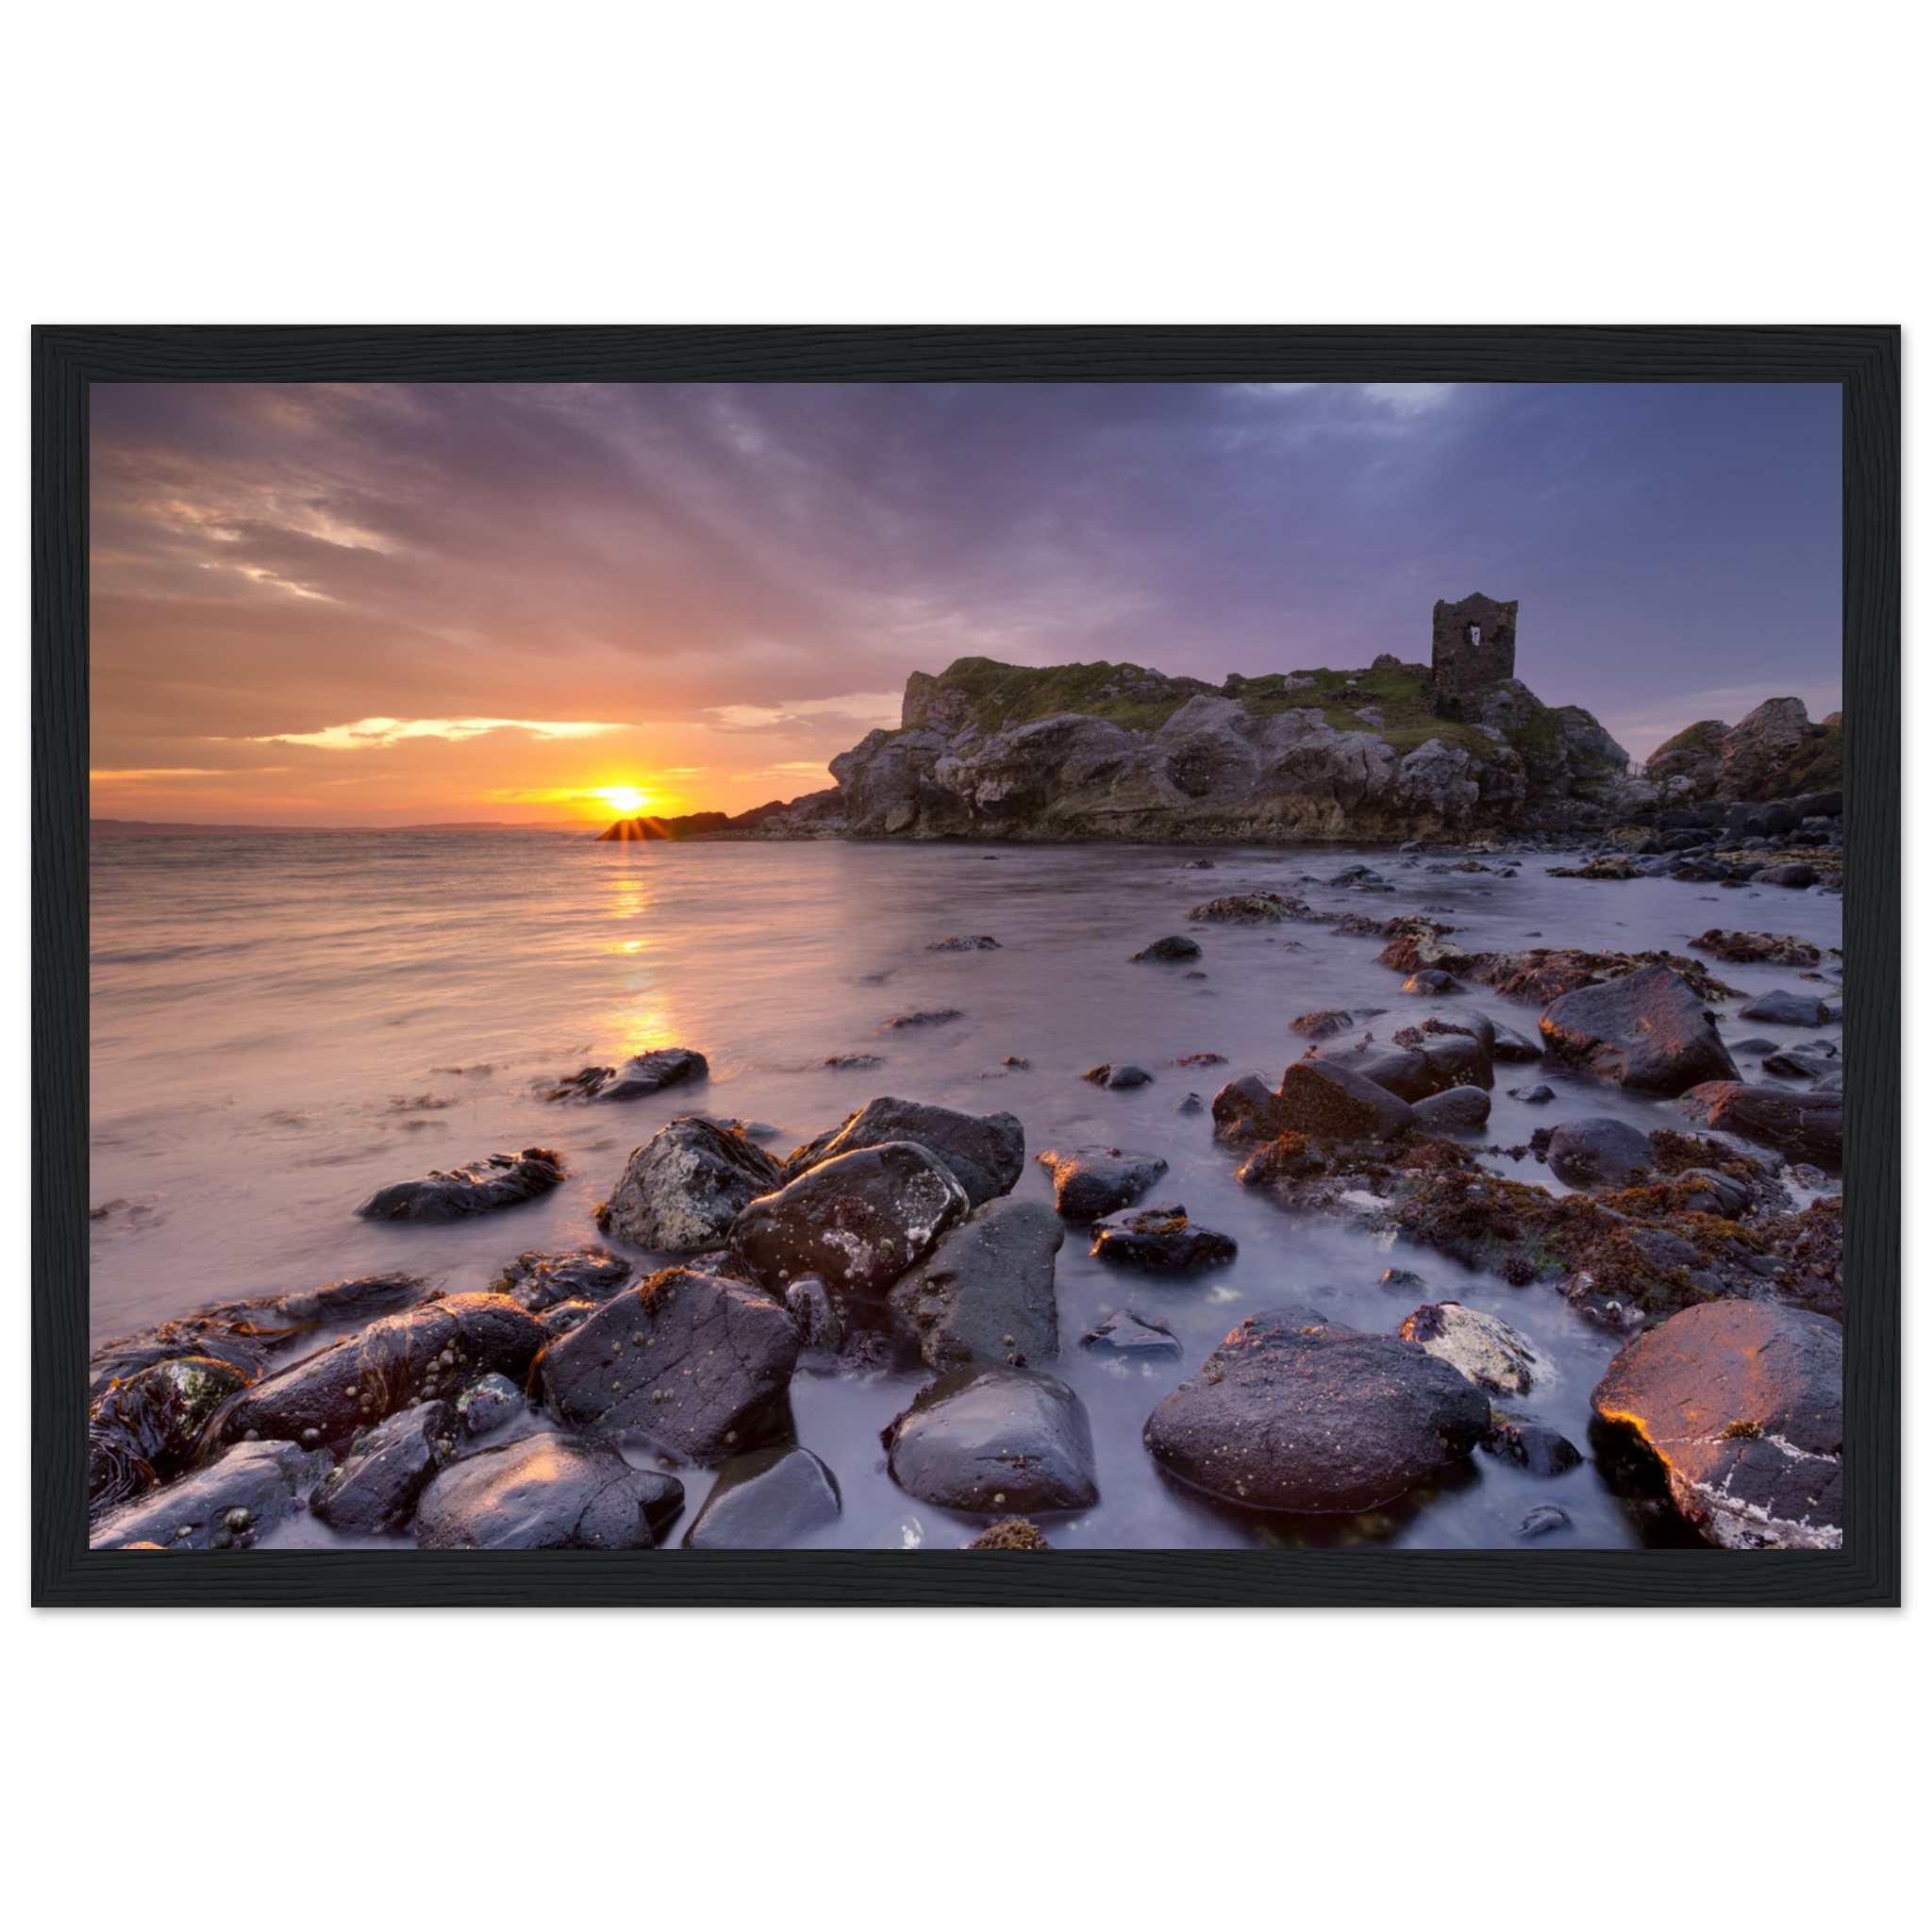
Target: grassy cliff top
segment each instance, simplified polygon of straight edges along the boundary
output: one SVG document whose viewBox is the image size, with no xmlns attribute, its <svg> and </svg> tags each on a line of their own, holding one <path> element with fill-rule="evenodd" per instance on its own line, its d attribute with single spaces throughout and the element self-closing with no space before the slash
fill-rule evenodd
<svg viewBox="0 0 1932 1932">
<path fill-rule="evenodd" d="M 1047 667 L 1018 667 L 981 657 L 958 659 L 937 677 L 916 673 L 908 683 L 908 697 L 927 707 L 943 692 L 958 692 L 968 700 L 974 724 L 987 733 L 1073 711 L 1134 730 L 1156 731 L 1195 695 L 1209 694 L 1235 698 L 1257 717 L 1293 709 L 1317 709 L 1337 732 L 1374 731 L 1401 755 L 1432 738 L 1482 753 L 1491 748 L 1491 741 L 1474 727 L 1436 717 L 1426 709 L 1427 667 L 1415 664 L 1359 671 L 1314 670 L 1248 678 L 1234 675 L 1218 687 L 1195 678 L 1174 677 L 1129 663 L 1093 662 Z M 1384 722 L 1378 728 L 1355 715 L 1362 708 L 1378 711 Z"/>
</svg>

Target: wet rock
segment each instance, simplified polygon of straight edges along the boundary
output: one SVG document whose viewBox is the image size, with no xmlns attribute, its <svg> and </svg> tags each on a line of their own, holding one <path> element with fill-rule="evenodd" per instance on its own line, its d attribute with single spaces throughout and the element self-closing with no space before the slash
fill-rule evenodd
<svg viewBox="0 0 1932 1932">
<path fill-rule="evenodd" d="M 1352 1014 L 1347 1010 L 1328 1008 L 1303 1014 L 1291 1023 L 1292 1031 L 1316 1040 L 1325 1039 L 1348 1030 L 1353 1024 Z"/>
<path fill-rule="evenodd" d="M 1652 1147 L 1646 1135 L 1626 1122 L 1609 1116 L 1591 1116 L 1562 1123 L 1551 1134 L 1545 1155 L 1552 1173 L 1567 1186 L 1583 1189 L 1610 1188 L 1621 1190 L 1633 1185 L 1633 1176 L 1647 1174 L 1655 1162 Z"/>
<path fill-rule="evenodd" d="M 632 1263 L 601 1248 L 588 1247 L 578 1250 L 553 1253 L 527 1251 L 511 1262 L 492 1287 L 492 1292 L 505 1295 L 535 1315 L 570 1300 L 601 1301 L 621 1288 L 632 1274 Z"/>
<path fill-rule="evenodd" d="M 1467 1455 L 1489 1426 L 1488 1398 L 1456 1369 L 1395 1336 L 1359 1334 L 1298 1306 L 1247 1318 L 1224 1340 L 1197 1372 L 1155 1407 L 1144 1432 L 1144 1443 L 1168 1472 L 1208 1493 L 1254 1507 L 1316 1512 L 1357 1511 L 1390 1502 L 1439 1469 Z"/>
<path fill-rule="evenodd" d="M 1585 1461 L 1582 1453 L 1557 1430 L 1539 1423 L 1496 1420 L 1484 1437 L 1480 1445 L 1487 1453 L 1516 1461 L 1535 1476 L 1548 1478 L 1559 1475 Z"/>
<path fill-rule="evenodd" d="M 1679 975 L 1668 967 L 1652 964 L 1615 980 L 1563 994 L 1546 1007 L 1539 1023 L 1549 1058 L 1575 1066 L 1636 1091 L 1675 1095 L 1706 1080 L 1737 1078 L 1736 1069 L 1702 1003 Z"/>
<path fill-rule="evenodd" d="M 1545 1104 L 1554 1100 L 1556 1096 L 1552 1089 L 1545 1083 L 1538 1083 L 1532 1086 L 1508 1090 L 1508 1096 L 1525 1104 Z"/>
<path fill-rule="evenodd" d="M 1718 1215 L 1723 1218 L 1735 1219 L 1745 1213 L 1751 1205 L 1751 1191 L 1743 1182 L 1732 1176 L 1706 1169 L 1686 1169 L 1675 1174 L 1673 1183 L 1674 1197 L 1685 1211 Z"/>
<path fill-rule="evenodd" d="M 1119 1211 L 1094 1222 L 1092 1256 L 1113 1264 L 1156 1272 L 1191 1272 L 1234 1261 L 1239 1248 L 1233 1238 L 1191 1223 L 1185 1208 L 1176 1203 Z"/>
<path fill-rule="evenodd" d="M 1842 1336 L 1839 1324 L 1822 1315 L 1757 1301 L 1723 1300 L 1687 1309 L 1629 1343 L 1593 1391 L 1592 1406 L 1604 1423 L 1634 1432 L 1663 1464 L 1674 1502 L 1709 1541 L 1730 1548 L 1837 1548 L 1841 1545 Z"/>
<path fill-rule="evenodd" d="M 1461 986 L 1451 974 L 1438 968 L 1423 968 L 1410 974 L 1404 982 L 1400 990 L 1405 994 L 1425 996 L 1441 996 L 1466 992 L 1467 989 Z"/>
<path fill-rule="evenodd" d="M 1440 1092 L 1455 1087 L 1474 1087 L 1486 1090 L 1493 1088 L 1493 1058 L 1491 1043 L 1478 1036 L 1445 1030 L 1426 1032 L 1422 1050 L 1433 1091 Z"/>
<path fill-rule="evenodd" d="M 1418 1045 L 1371 1044 L 1330 1052 L 1322 1056 L 1321 1064 L 1339 1067 L 1370 1081 L 1411 1105 L 1451 1083 L 1438 1081 L 1424 1052 Z"/>
<path fill-rule="evenodd" d="M 1065 1152 L 1052 1148 L 1036 1157 L 1054 1177 L 1056 1211 L 1069 1219 L 1092 1220 L 1132 1205 L 1167 1171 L 1167 1162 L 1160 1157 L 1131 1152 L 1116 1147 L 1079 1147 Z"/>
<path fill-rule="evenodd" d="M 886 1064 L 884 1058 L 877 1055 L 854 1053 L 828 1057 L 822 1063 L 825 1068 L 853 1071 L 870 1070 Z"/>
<path fill-rule="evenodd" d="M 1129 1063 L 1103 1063 L 1085 1072 L 1081 1077 L 1089 1082 L 1115 1091 L 1136 1088 L 1152 1082 L 1154 1075 L 1144 1068 Z"/>
<path fill-rule="evenodd" d="M 521 1386 L 497 1373 L 480 1377 L 460 1391 L 454 1406 L 463 1435 L 473 1438 L 485 1435 L 528 1410 Z"/>
<path fill-rule="evenodd" d="M 1307 903 L 1271 892 L 1261 891 L 1225 895 L 1193 908 L 1188 917 L 1197 922 L 1242 924 L 1260 924 L 1315 918 Z"/>
<path fill-rule="evenodd" d="M 1459 1134 L 1478 1131 L 1487 1124 L 1491 1110 L 1490 1095 L 1475 1087 L 1456 1087 L 1431 1095 L 1415 1104 L 1414 1116 L 1420 1130 L 1431 1134 Z"/>
<path fill-rule="evenodd" d="M 1416 1116 L 1408 1104 L 1380 1086 L 1338 1062 L 1318 1059 L 1296 1061 L 1287 1069 L 1278 1093 L 1280 1130 L 1307 1133 L 1325 1145 L 1366 1139 L 1390 1140 L 1414 1126 Z"/>
<path fill-rule="evenodd" d="M 1777 1051 L 1778 1042 L 1766 1037 L 1753 1036 L 1729 1043 L 1734 1058 L 1748 1055 L 1763 1055 Z"/>
<path fill-rule="evenodd" d="M 905 1272 L 926 1257 L 943 1233 L 967 1213 L 970 1204 L 965 1191 L 937 1155 L 910 1141 L 892 1141 L 834 1156 L 746 1208 L 733 1225 L 729 1241 L 765 1288 L 779 1293 L 797 1275 L 810 1274 L 822 1278 L 834 1297 L 880 1295 Z"/>
<path fill-rule="evenodd" d="M 963 1547 L 975 1550 L 1032 1550 L 1050 1549 L 1052 1545 L 1037 1526 L 1024 1518 L 1010 1517 L 998 1520 Z"/>
<path fill-rule="evenodd" d="M 572 1332 L 595 1311 L 597 1304 L 581 1300 L 573 1300 L 552 1305 L 539 1313 L 537 1319 L 547 1339 L 554 1340 Z"/>
<path fill-rule="evenodd" d="M 249 1372 L 214 1357 L 190 1356 L 158 1360 L 111 1384 L 91 1404 L 89 1424 L 89 1501 L 91 1515 L 127 1501 L 187 1469 L 205 1427 L 222 1403 L 252 1381 Z"/>
<path fill-rule="evenodd" d="M 1499 1318 L 1451 1301 L 1424 1305 L 1404 1320 L 1398 1331 L 1403 1340 L 1420 1344 L 1429 1355 L 1448 1363 L 1477 1386 L 1499 1395 L 1525 1394 L 1541 1375 L 1544 1365 L 1530 1342 Z"/>
<path fill-rule="evenodd" d="M 1024 1168 L 1024 1137 L 1021 1121 L 1009 1111 L 976 1116 L 949 1108 L 880 1096 L 836 1128 L 796 1150 L 786 1164 L 783 1178 L 787 1183 L 840 1156 L 893 1142 L 909 1142 L 926 1149 L 951 1173 L 975 1207 L 1011 1190 Z"/>
<path fill-rule="evenodd" d="M 99 1549 L 148 1542 L 168 1550 L 245 1546 L 291 1514 L 329 1466 L 328 1457 L 279 1440 L 233 1444 L 213 1461 L 175 1483 L 108 1512 L 91 1528 L 90 1547 Z"/>
<path fill-rule="evenodd" d="M 401 1530 L 411 1520 L 420 1495 L 441 1463 L 456 1424 L 450 1406 L 440 1401 L 416 1405 L 394 1415 L 355 1441 L 342 1463 L 321 1479 L 309 1503 L 318 1519 L 345 1534 L 375 1535 Z"/>
<path fill-rule="evenodd" d="M 794 1277 L 786 1287 L 784 1300 L 796 1324 L 805 1347 L 825 1353 L 837 1353 L 842 1341 L 843 1330 L 824 1283 L 816 1275 L 807 1274 Z"/>
<path fill-rule="evenodd" d="M 1058 1355 L 1055 1257 L 1065 1237 L 1059 1217 L 1042 1203 L 1007 1197 L 988 1203 L 950 1230 L 930 1256 L 891 1289 L 889 1305 L 895 1321 L 917 1341 L 923 1358 L 935 1370 L 946 1372 L 974 1364 L 1023 1362 L 1035 1365 L 1054 1360 Z"/>
<path fill-rule="evenodd" d="M 1201 957 L 1201 949 L 1197 942 L 1184 936 L 1169 936 L 1156 941 L 1130 957 L 1131 963 L 1192 960 Z"/>
<path fill-rule="evenodd" d="M 1683 1111 L 1710 1127 L 1731 1131 L 1775 1147 L 1790 1158 L 1837 1167 L 1842 1159 L 1842 1091 L 1815 1088 L 1805 1091 L 1731 1081 L 1707 1082 L 1690 1091 L 1679 1103 Z"/>
<path fill-rule="evenodd" d="M 617 1068 L 590 1066 L 561 1081 L 545 1097 L 551 1100 L 576 1098 L 621 1103 L 641 1098 L 668 1088 L 708 1078 L 709 1069 L 705 1055 L 686 1048 L 664 1048 L 632 1058 Z"/>
<path fill-rule="evenodd" d="M 775 1191 L 783 1183 L 783 1171 L 772 1157 L 741 1135 L 693 1116 L 673 1121 L 631 1155 L 615 1190 L 596 1214 L 599 1229 L 647 1250 L 675 1254 L 699 1252 L 724 1241 L 740 1213 L 757 1197 Z"/>
<path fill-rule="evenodd" d="M 1764 1071 L 1784 1077 L 1810 1080 L 1822 1080 L 1833 1075 L 1841 1075 L 1842 1068 L 1836 1057 L 1829 1049 L 1815 1044 L 1770 1053 L 1761 1061 Z"/>
<path fill-rule="evenodd" d="M 885 1432 L 891 1475 L 911 1496 L 938 1507 L 991 1514 L 1008 1509 L 1029 1512 L 1085 1509 L 1098 1501 L 1091 1432 L 1084 1407 L 1071 1390 L 1053 1377 L 1020 1369 L 961 1369 L 932 1383 Z"/>
<path fill-rule="evenodd" d="M 683 1485 L 668 1474 L 633 1468 L 609 1445 L 579 1436 L 546 1432 L 474 1455 L 445 1468 L 432 1479 L 420 1499 L 416 1522 L 417 1542 L 426 1549 L 638 1549 L 654 1547 L 683 1507 Z"/>
<path fill-rule="evenodd" d="M 1508 1062 L 1527 1063 L 1540 1060 L 1544 1057 L 1541 1041 L 1530 1040 L 1507 1025 L 1492 1023 L 1492 1058 Z"/>
<path fill-rule="evenodd" d="M 1712 928 L 1690 942 L 1694 948 L 1710 952 L 1728 963 L 1763 963 L 1812 968 L 1820 963 L 1821 954 L 1815 945 L 1791 936 Z"/>
<path fill-rule="evenodd" d="M 1224 1086 L 1215 1093 L 1211 1106 L 1215 1140 L 1226 1145 L 1239 1146 L 1274 1140 L 1289 1128 L 1278 1094 L 1255 1074 L 1246 1074 Z"/>
<path fill-rule="evenodd" d="M 1082 1345 L 1104 1355 L 1130 1361 L 1154 1361 L 1179 1358 L 1183 1352 L 1181 1341 L 1163 1322 L 1149 1320 L 1128 1309 L 1115 1311 L 1082 1337 Z"/>
<path fill-rule="evenodd" d="M 1527 1511 L 1519 1524 L 1516 1534 L 1526 1541 L 1571 1526 L 1571 1519 L 1562 1508 L 1550 1505 L 1540 1505 Z"/>
<path fill-rule="evenodd" d="M 498 1154 L 455 1171 L 436 1171 L 423 1178 L 380 1189 L 354 1210 L 360 1219 L 442 1222 L 526 1202 L 551 1191 L 564 1178 L 565 1171 L 558 1156 L 545 1148 L 526 1148 L 517 1155 Z"/>
<path fill-rule="evenodd" d="M 231 1441 L 256 1430 L 262 1438 L 333 1443 L 424 1400 L 451 1394 L 480 1374 L 498 1371 L 520 1382 L 547 1339 L 536 1320 L 506 1296 L 470 1294 L 446 1297 L 384 1319 L 241 1392 L 210 1425 Z"/>
<path fill-rule="evenodd" d="M 787 1388 L 800 1347 L 799 1328 L 788 1307 L 755 1287 L 688 1269 L 670 1269 L 613 1299 L 574 1333 L 545 1350 L 539 1367 L 545 1400 L 560 1418 L 574 1425 L 648 1439 L 694 1462 L 714 1464 L 751 1445 L 750 1433 Z"/>
<path fill-rule="evenodd" d="M 1305 1134 L 1291 1131 L 1261 1145 L 1237 1172 L 1237 1180 L 1246 1186 L 1262 1186 L 1275 1181 L 1305 1178 L 1325 1172 L 1329 1163 L 1320 1150 Z"/>
<path fill-rule="evenodd" d="M 1203 1111 L 1206 1105 L 1199 1093 L 1191 1091 L 1174 1104 L 1174 1112 L 1183 1115 L 1193 1115 Z"/>
<path fill-rule="evenodd" d="M 1827 1009 L 1824 1001 L 1812 995 L 1779 990 L 1759 995 L 1740 1009 L 1739 1018 L 1777 1025 L 1817 1027 L 1825 1024 Z"/>
<path fill-rule="evenodd" d="M 774 1446 L 732 1458 L 722 1467 L 712 1491 L 684 1539 L 685 1547 L 699 1549 L 760 1549 L 791 1547 L 811 1533 L 838 1520 L 841 1512 L 840 1491 L 832 1473 L 820 1458 L 799 1446 Z"/>
<path fill-rule="evenodd" d="M 1807 888 L 1817 882 L 1818 874 L 1811 865 L 1801 862 L 1787 862 L 1761 869 L 1751 874 L 1751 883 L 1792 889 Z"/>
<path fill-rule="evenodd" d="M 1000 949 L 1000 941 L 990 936 L 951 935 L 941 940 L 929 943 L 925 949 L 930 951 L 953 953 L 992 950 Z"/>
<path fill-rule="evenodd" d="M 949 1024 L 964 1017 L 962 1009 L 953 1008 L 942 1008 L 913 1011 L 895 1016 L 883 1023 L 880 1031 L 891 1031 L 922 1028 Z"/>
</svg>

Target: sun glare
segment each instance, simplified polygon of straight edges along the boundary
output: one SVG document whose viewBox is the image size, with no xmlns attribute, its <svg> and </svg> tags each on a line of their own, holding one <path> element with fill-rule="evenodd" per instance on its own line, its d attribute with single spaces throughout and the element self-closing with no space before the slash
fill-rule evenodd
<svg viewBox="0 0 1932 1932">
<path fill-rule="evenodd" d="M 636 816 L 646 803 L 647 793 L 634 788 L 618 787 L 601 790 L 596 795 L 606 801 L 622 817 Z"/>
</svg>

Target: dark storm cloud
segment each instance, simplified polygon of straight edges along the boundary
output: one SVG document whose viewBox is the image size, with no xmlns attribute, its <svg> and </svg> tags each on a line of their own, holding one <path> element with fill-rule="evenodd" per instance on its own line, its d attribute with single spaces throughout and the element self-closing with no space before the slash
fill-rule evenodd
<svg viewBox="0 0 1932 1932">
<path fill-rule="evenodd" d="M 260 761 L 264 746 L 209 742 L 316 733 L 368 718 L 542 720 L 738 727 L 770 740 L 774 763 L 821 758 L 847 719 L 826 700 L 898 690 L 907 675 L 972 652 L 1035 663 L 1103 656 L 1205 676 L 1426 656 L 1430 604 L 1475 590 L 1521 600 L 1519 672 L 1547 700 L 1586 704 L 1641 752 L 1679 724 L 1790 690 L 1821 701 L 1839 679 L 1839 400 L 1836 389 L 1738 386 L 1261 389 L 1220 386 L 377 387 L 104 387 L 93 393 L 95 764 L 161 770 Z"/>
</svg>

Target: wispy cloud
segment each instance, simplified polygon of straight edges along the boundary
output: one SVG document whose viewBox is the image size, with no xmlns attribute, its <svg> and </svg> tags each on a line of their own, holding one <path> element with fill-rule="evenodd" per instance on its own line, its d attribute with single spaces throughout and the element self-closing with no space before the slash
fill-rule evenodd
<svg viewBox="0 0 1932 1932">
<path fill-rule="evenodd" d="M 898 724 L 903 701 L 899 691 L 852 693 L 821 699 L 795 700 L 774 706 L 737 704 L 709 708 L 708 715 L 722 726 L 731 730 L 765 729 L 834 715 L 851 720 L 866 728 Z"/>
<path fill-rule="evenodd" d="M 247 741 L 295 745 L 332 750 L 359 750 L 378 748 L 418 738 L 459 741 L 495 731 L 518 731 L 539 740 L 584 739 L 625 728 L 620 724 L 598 722 L 558 722 L 476 718 L 404 720 L 376 717 L 309 733 L 278 733 L 255 738 Z"/>
</svg>

